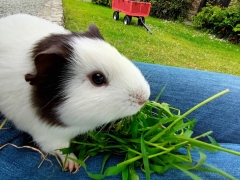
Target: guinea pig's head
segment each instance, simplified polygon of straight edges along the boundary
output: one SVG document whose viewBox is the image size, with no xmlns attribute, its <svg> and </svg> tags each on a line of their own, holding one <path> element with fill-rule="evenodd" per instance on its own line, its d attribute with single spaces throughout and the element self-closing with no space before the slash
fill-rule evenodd
<svg viewBox="0 0 240 180">
<path fill-rule="evenodd" d="M 138 68 L 124 56 L 119 53 L 115 48 L 105 41 L 96 26 L 90 25 L 89 30 L 83 34 L 72 33 L 65 35 L 53 35 L 44 39 L 42 42 L 38 43 L 33 52 L 36 69 L 36 73 L 28 74 L 24 78 L 34 86 L 33 91 L 33 105 L 37 108 L 38 114 L 44 118 L 49 122 L 53 122 L 57 124 L 68 126 L 79 126 L 87 131 L 117 119 L 137 113 L 148 99 L 150 95 L 150 89 L 149 85 Z"/>
</svg>

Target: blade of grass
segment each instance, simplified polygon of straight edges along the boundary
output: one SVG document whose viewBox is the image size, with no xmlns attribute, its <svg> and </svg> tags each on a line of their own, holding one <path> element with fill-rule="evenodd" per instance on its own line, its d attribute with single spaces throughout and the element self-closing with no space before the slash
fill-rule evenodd
<svg viewBox="0 0 240 180">
<path fill-rule="evenodd" d="M 5 124 L 7 120 L 8 119 L 4 119 L 4 120 L 0 125 L 0 131 L 2 129 Z"/>
<path fill-rule="evenodd" d="M 135 170 L 135 166 L 133 166 L 137 163 L 132 163 L 128 165 L 129 177 L 129 179 L 127 180 L 139 180 L 139 177 L 136 171 Z M 134 157 L 135 157 L 135 153 L 131 152 L 128 152 L 126 156 L 128 158 L 126 159 L 130 159 Z"/>
<path fill-rule="evenodd" d="M 122 180 L 129 180 L 129 167 L 128 166 L 130 165 L 126 166 L 126 167 L 122 172 Z"/>
<path fill-rule="evenodd" d="M 208 135 L 209 136 L 207 136 L 210 141 L 213 145 L 220 146 L 215 140 L 215 139 Z"/>
<path fill-rule="evenodd" d="M 169 150 L 169 148 L 167 148 L 166 148 L 161 145 L 155 144 L 157 143 L 153 143 L 146 141 L 145 142 L 145 143 L 154 147 L 158 148 L 162 150 L 166 150 L 164 151 Z M 171 149 L 172 149 L 171 147 L 170 150 Z M 165 144 L 164 143 L 164 145 L 165 145 Z"/>
<path fill-rule="evenodd" d="M 139 177 L 136 171 L 135 172 L 134 163 L 131 164 L 129 164 L 129 180 L 139 180 Z"/>
<path fill-rule="evenodd" d="M 144 140 L 143 135 L 141 135 L 141 149 L 143 160 L 144 167 L 145 171 L 146 177 L 147 180 L 150 180 L 150 172 L 149 161 L 147 152 L 146 147 Z"/>
<path fill-rule="evenodd" d="M 69 141 L 74 144 L 77 144 L 91 146 L 98 146 L 98 144 L 91 143 L 81 142 L 74 140 Z"/>
<path fill-rule="evenodd" d="M 185 140 L 189 142 L 190 143 L 192 143 L 196 145 L 196 146 L 201 145 L 201 147 L 206 147 L 219 150 L 229 153 L 239 156 L 240 156 L 240 152 L 235 151 L 220 147 L 221 146 L 218 146 L 211 144 L 206 143 L 198 140 L 185 137 L 178 135 L 176 135 L 176 138 Z"/>
<path fill-rule="evenodd" d="M 123 144 L 127 144 L 127 142 L 122 139 L 115 136 L 111 134 L 107 134 L 108 136 Z"/>
<path fill-rule="evenodd" d="M 103 179 L 105 176 L 101 174 L 93 174 L 89 172 L 88 172 L 85 162 L 78 159 L 73 158 L 69 157 L 67 158 L 75 162 L 76 162 L 82 166 L 80 167 L 83 167 L 90 178 L 94 179 L 99 180 Z"/>
<path fill-rule="evenodd" d="M 165 129 L 157 135 L 150 140 L 150 142 L 155 142 L 157 140 L 164 134 L 174 126 L 177 122 L 181 120 L 188 115 L 199 108 L 200 107 L 217 98 L 223 95 L 224 94 L 228 93 L 230 91 L 227 89 L 223 91 L 215 95 L 214 95 L 198 104 L 186 112 L 177 119 L 172 123 Z"/>
<path fill-rule="evenodd" d="M 174 133 L 181 130 L 185 128 L 191 124 L 195 123 L 197 121 L 195 120 L 191 121 L 190 121 L 186 123 L 181 123 L 183 124 L 173 126 L 171 130 L 169 130 L 170 134 L 173 133 Z"/>
<path fill-rule="evenodd" d="M 149 102 L 152 103 L 148 105 L 151 106 L 155 107 L 154 108 L 158 107 L 163 110 L 165 111 L 165 114 L 166 112 L 169 116 L 173 116 L 173 115 L 170 111 L 169 106 L 168 106 L 165 104 L 160 104 L 153 101 Z"/>
<path fill-rule="evenodd" d="M 183 136 L 191 138 L 191 137 L 193 133 L 193 131 L 188 129 L 184 132 Z"/>
<path fill-rule="evenodd" d="M 186 174 L 190 177 L 195 180 L 203 180 L 201 178 L 196 175 L 181 167 L 175 164 L 171 163 L 169 164 L 173 164 L 171 165 L 185 173 Z"/>
<path fill-rule="evenodd" d="M 162 123 L 157 123 L 159 124 L 156 124 L 149 129 L 143 136 L 144 137 L 148 136 L 149 135 L 154 131 L 160 127 L 161 127 Z"/>
<path fill-rule="evenodd" d="M 85 156 L 86 150 L 86 146 L 82 145 L 80 145 L 81 147 L 80 146 L 81 150 L 80 148 L 78 158 L 79 159 L 83 161 Z"/>
<path fill-rule="evenodd" d="M 160 174 L 164 173 L 164 166 L 162 166 L 154 164 L 150 164 L 150 168 L 151 170 Z"/>
<path fill-rule="evenodd" d="M 151 159 L 151 158 L 159 156 L 167 153 L 176 148 L 173 147 L 171 148 L 170 148 L 167 150 L 163 151 L 159 153 L 148 156 L 149 159 Z"/>
<path fill-rule="evenodd" d="M 109 176 L 116 175 L 123 171 L 126 167 L 125 165 L 121 166 L 117 166 L 109 167 L 105 170 L 104 175 L 104 177 Z"/>
<path fill-rule="evenodd" d="M 204 165 L 215 171 L 217 173 L 229 179 L 233 180 L 237 180 L 238 179 L 229 174 L 225 172 L 220 169 L 213 166 L 205 163 Z"/>
<path fill-rule="evenodd" d="M 189 156 L 181 155 L 177 155 L 170 153 L 167 154 L 171 156 L 172 156 L 185 162 L 192 162 L 189 160 Z"/>
<path fill-rule="evenodd" d="M 105 170 L 104 174 L 93 174 L 88 171 L 85 163 L 82 161 L 81 160 L 69 157 L 68 158 L 70 159 L 75 162 L 76 162 L 82 166 L 85 170 L 87 172 L 88 176 L 94 179 L 103 179 L 108 176 L 116 175 L 123 171 L 126 167 L 125 165 L 121 166 L 117 166 L 109 167 Z"/>
<path fill-rule="evenodd" d="M 139 132 L 138 129 L 138 123 L 139 125 L 138 121 L 132 121 L 131 130 L 132 138 L 135 138 L 133 139 L 137 138 Z"/>
<path fill-rule="evenodd" d="M 131 163 L 133 163 L 138 160 L 142 158 L 142 155 L 138 155 L 140 156 L 137 156 L 133 158 L 129 159 L 117 164 L 117 166 L 127 165 Z"/>
<path fill-rule="evenodd" d="M 142 158 L 142 155 L 138 155 L 140 156 L 137 156 L 133 158 L 129 159 L 117 164 L 117 166 L 127 165 L 136 161 Z M 151 155 L 148 156 L 148 159 L 150 159 L 164 154 L 169 152 L 174 149 L 174 147 L 172 148 L 167 150 L 160 153 L 155 154 Z"/>
<path fill-rule="evenodd" d="M 166 83 L 161 90 L 158 95 L 155 99 L 156 100 L 153 100 L 157 102 L 164 91 L 166 87 Z"/>
<path fill-rule="evenodd" d="M 197 150 L 200 156 L 200 158 L 197 164 L 190 169 L 195 169 L 201 166 L 205 163 L 207 158 L 206 154 L 202 151 L 201 150 Z"/>
<path fill-rule="evenodd" d="M 189 147 L 185 148 L 187 149 L 187 153 L 189 158 L 189 162 L 192 163 L 192 161 L 191 148 Z"/>
<path fill-rule="evenodd" d="M 126 149 L 130 152 L 131 152 L 135 154 L 141 155 L 141 153 L 137 151 L 127 147 L 126 145 Z"/>
<path fill-rule="evenodd" d="M 112 154 L 111 153 L 107 153 L 106 155 L 105 153 L 102 163 L 101 169 L 101 173 L 102 175 L 105 167 L 105 165 L 106 163 L 109 158 Z"/>
</svg>

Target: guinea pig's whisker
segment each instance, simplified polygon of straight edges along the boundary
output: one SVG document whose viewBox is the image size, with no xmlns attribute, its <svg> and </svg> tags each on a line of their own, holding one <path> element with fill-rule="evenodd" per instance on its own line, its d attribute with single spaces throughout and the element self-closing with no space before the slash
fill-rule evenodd
<svg viewBox="0 0 240 180">
<path fill-rule="evenodd" d="M 54 97 L 47 103 L 42 107 L 40 108 L 43 109 L 47 106 L 54 100 L 59 97 L 60 97 L 62 96 L 58 95 Z"/>
<path fill-rule="evenodd" d="M 151 73 L 149 73 L 147 77 L 145 77 L 147 81 L 148 81 L 148 80 L 151 75 Z"/>
<path fill-rule="evenodd" d="M 109 133 L 113 127 L 114 126 L 114 122 L 111 122 L 110 125 L 106 131 Z"/>
<path fill-rule="evenodd" d="M 101 128 L 99 129 L 97 134 L 95 135 L 98 135 L 98 133 L 102 132 L 107 125 L 108 124 L 103 124 L 105 125 L 101 126 Z"/>
</svg>

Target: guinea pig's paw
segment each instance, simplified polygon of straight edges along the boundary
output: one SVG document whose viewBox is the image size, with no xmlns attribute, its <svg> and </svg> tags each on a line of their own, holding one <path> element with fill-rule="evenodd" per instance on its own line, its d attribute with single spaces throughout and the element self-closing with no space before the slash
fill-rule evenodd
<svg viewBox="0 0 240 180">
<path fill-rule="evenodd" d="M 79 170 L 80 166 L 80 165 L 72 160 L 67 158 L 66 160 L 66 156 L 61 153 L 62 152 L 57 152 L 57 155 L 60 159 L 62 163 L 63 167 L 63 168 L 64 171 L 68 171 L 68 169 L 71 173 L 75 173 Z M 71 158 L 77 159 L 77 157 L 72 153 L 67 156 Z"/>
<path fill-rule="evenodd" d="M 65 164 L 64 169 L 65 171 L 69 170 L 71 173 L 75 173 L 79 170 L 80 166 L 79 164 L 69 159 L 67 159 Z M 68 157 L 72 155 L 74 156 L 76 155 L 70 154 Z"/>
</svg>

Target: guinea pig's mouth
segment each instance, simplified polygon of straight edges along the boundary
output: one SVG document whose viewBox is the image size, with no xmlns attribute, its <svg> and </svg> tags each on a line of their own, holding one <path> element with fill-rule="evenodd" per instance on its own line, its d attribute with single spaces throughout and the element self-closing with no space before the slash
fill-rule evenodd
<svg viewBox="0 0 240 180">
<path fill-rule="evenodd" d="M 101 125 L 96 128 L 96 131 L 100 131 L 103 132 L 108 131 L 108 132 L 112 130 L 112 128 L 114 128 L 118 122 L 123 121 L 124 121 L 130 117 L 138 113 L 142 109 L 144 105 L 148 100 L 145 101 L 139 102 L 134 101 L 136 102 L 132 103 L 134 102 L 130 103 L 133 105 L 128 108 L 121 108 L 118 110 L 120 111 L 115 114 L 117 116 L 111 120 L 111 121 Z"/>
<path fill-rule="evenodd" d="M 139 106 L 143 106 L 148 100 L 149 97 L 146 97 L 142 94 L 144 93 L 136 93 L 138 94 L 134 94 L 130 95 L 130 100 L 134 102 L 132 103 L 135 103 L 139 105 Z"/>
<path fill-rule="evenodd" d="M 145 103 L 146 102 L 142 102 L 140 103 L 136 102 L 132 104 L 135 104 L 130 107 L 122 111 L 120 116 L 122 116 L 117 119 L 122 118 L 134 115 L 138 113 L 144 105 Z"/>
</svg>

